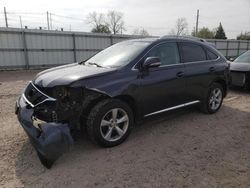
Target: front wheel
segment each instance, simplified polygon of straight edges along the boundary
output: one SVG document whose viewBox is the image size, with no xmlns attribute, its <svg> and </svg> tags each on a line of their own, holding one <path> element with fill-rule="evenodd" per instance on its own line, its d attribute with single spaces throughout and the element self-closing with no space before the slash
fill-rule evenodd
<svg viewBox="0 0 250 188">
<path fill-rule="evenodd" d="M 87 131 L 91 139 L 100 145 L 106 147 L 110 147 L 118 145 L 122 143 L 128 136 L 133 126 L 133 115 L 132 111 L 129 106 L 125 103 L 119 100 L 112 99 L 108 99 L 100 102 L 92 109 L 88 118 L 87 123 Z"/>
<path fill-rule="evenodd" d="M 203 102 L 202 102 L 200 107 L 203 112 L 210 114 L 216 113 L 220 108 L 222 104 L 224 95 L 224 92 L 222 87 L 221 84 L 215 83 L 213 83 L 210 87 L 208 91 L 207 95 Z"/>
</svg>

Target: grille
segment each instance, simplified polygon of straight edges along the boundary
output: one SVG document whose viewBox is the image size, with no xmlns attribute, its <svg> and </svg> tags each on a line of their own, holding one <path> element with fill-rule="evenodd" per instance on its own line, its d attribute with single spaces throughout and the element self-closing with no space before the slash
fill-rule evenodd
<svg viewBox="0 0 250 188">
<path fill-rule="evenodd" d="M 33 107 L 38 105 L 46 101 L 50 100 L 54 101 L 55 99 L 52 98 L 43 93 L 37 88 L 34 86 L 32 82 L 30 82 L 26 88 L 24 92 L 25 99 L 27 102 L 28 103 Z"/>
</svg>

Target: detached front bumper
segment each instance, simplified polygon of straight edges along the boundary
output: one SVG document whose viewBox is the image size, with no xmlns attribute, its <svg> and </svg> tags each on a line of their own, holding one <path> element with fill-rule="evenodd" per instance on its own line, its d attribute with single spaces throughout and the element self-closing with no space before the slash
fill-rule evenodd
<svg viewBox="0 0 250 188">
<path fill-rule="evenodd" d="M 41 162 L 45 167 L 50 168 L 57 159 L 65 152 L 66 152 L 73 143 L 73 139 L 70 133 L 70 128 L 69 130 L 68 124 L 56 123 L 46 123 L 40 124 L 38 128 L 33 125 L 33 114 L 34 110 L 30 106 L 25 100 L 23 96 L 16 102 L 16 107 L 15 111 L 17 115 L 19 121 L 21 125 L 27 134 L 32 144 L 36 150 L 39 158 Z"/>
</svg>

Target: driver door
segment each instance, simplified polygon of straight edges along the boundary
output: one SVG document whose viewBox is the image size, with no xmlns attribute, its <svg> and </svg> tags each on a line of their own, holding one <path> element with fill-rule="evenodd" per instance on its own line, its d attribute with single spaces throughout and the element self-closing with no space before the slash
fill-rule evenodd
<svg viewBox="0 0 250 188">
<path fill-rule="evenodd" d="M 176 42 L 168 42 L 157 45 L 150 50 L 143 59 L 141 63 L 143 63 L 147 57 L 156 57 L 160 58 L 161 62 L 161 66 L 154 68 L 149 68 L 141 72 L 140 85 L 139 93 L 142 113 L 146 116 L 156 112 L 182 104 L 187 102 L 186 93 L 186 83 L 184 78 L 185 72 L 184 65 L 180 62 L 180 58 L 178 48 Z"/>
</svg>

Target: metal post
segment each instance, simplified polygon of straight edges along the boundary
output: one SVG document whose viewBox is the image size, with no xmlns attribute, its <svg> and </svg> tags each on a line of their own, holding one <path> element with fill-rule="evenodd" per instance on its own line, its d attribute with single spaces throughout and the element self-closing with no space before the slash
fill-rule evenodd
<svg viewBox="0 0 250 188">
<path fill-rule="evenodd" d="M 114 36 L 110 35 L 110 44 L 113 45 L 113 37 Z"/>
<path fill-rule="evenodd" d="M 47 10 L 47 24 L 48 30 L 50 30 L 49 19 L 49 14 Z"/>
<path fill-rule="evenodd" d="M 250 44 L 249 46 L 250 42 L 250 41 L 248 41 L 247 44 L 247 52 L 249 49 Z"/>
<path fill-rule="evenodd" d="M 199 22 L 198 24 L 199 20 L 199 8 L 197 11 L 196 23 L 196 27 L 195 36 L 197 36 L 198 32 L 198 26 Z"/>
<path fill-rule="evenodd" d="M 76 62 L 77 61 L 76 56 L 76 42 L 75 37 L 76 39 L 75 34 L 72 34 L 73 44 L 73 50 L 74 62 Z"/>
<path fill-rule="evenodd" d="M 240 45 L 240 41 L 238 41 L 238 47 L 237 52 L 237 56 L 239 56 Z"/>
<path fill-rule="evenodd" d="M 21 29 L 23 28 L 22 24 L 22 20 L 21 16 L 19 16 Z"/>
<path fill-rule="evenodd" d="M 50 12 L 50 25 L 52 31 L 52 16 Z"/>
<path fill-rule="evenodd" d="M 29 60 L 27 47 L 26 38 L 25 32 L 23 29 L 22 34 L 23 47 L 25 62 L 25 68 L 28 69 L 29 69 Z"/>
<path fill-rule="evenodd" d="M 229 45 L 229 41 L 227 40 L 226 53 L 226 58 L 228 58 Z"/>
<path fill-rule="evenodd" d="M 4 7 L 4 11 L 5 19 L 6 26 L 8 29 L 8 21 L 7 16 L 6 7 Z"/>
</svg>

